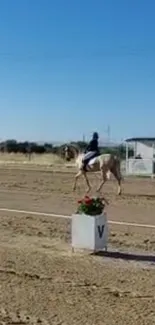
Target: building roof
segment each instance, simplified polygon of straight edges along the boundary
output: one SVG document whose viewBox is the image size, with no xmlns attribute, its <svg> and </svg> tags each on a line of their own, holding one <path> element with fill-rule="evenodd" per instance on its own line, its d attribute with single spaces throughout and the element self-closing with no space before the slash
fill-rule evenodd
<svg viewBox="0 0 155 325">
<path fill-rule="evenodd" d="M 137 137 L 133 138 L 129 138 L 124 141 L 128 142 L 155 142 L 155 137 Z"/>
</svg>

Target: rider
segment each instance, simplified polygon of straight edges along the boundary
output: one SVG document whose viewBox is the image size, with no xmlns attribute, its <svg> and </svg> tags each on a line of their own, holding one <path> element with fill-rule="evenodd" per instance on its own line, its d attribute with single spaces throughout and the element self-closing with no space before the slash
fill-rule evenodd
<svg viewBox="0 0 155 325">
<path fill-rule="evenodd" d="M 98 144 L 98 142 L 99 136 L 97 132 L 94 132 L 92 138 L 87 147 L 85 151 L 85 155 L 83 159 L 83 164 L 82 169 L 86 171 L 86 168 L 89 161 L 93 158 L 98 157 L 96 156 L 100 155 Z"/>
</svg>

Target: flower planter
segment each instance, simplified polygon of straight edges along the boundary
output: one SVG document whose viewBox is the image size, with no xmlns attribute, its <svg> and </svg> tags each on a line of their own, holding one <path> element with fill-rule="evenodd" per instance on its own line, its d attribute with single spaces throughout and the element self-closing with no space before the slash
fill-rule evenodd
<svg viewBox="0 0 155 325">
<path fill-rule="evenodd" d="M 72 249 L 86 249 L 95 251 L 99 251 L 104 249 L 107 250 L 108 238 L 108 232 L 107 217 L 105 213 L 103 212 L 102 214 L 94 216 L 83 214 L 73 214 L 72 219 Z"/>
</svg>

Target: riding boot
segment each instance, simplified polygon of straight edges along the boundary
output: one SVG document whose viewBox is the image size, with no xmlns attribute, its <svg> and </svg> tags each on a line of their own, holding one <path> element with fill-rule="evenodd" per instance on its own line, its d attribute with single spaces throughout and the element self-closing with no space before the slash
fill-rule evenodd
<svg viewBox="0 0 155 325">
<path fill-rule="evenodd" d="M 88 160 L 85 160 L 83 163 L 83 169 L 86 173 L 87 172 L 88 164 Z"/>
</svg>

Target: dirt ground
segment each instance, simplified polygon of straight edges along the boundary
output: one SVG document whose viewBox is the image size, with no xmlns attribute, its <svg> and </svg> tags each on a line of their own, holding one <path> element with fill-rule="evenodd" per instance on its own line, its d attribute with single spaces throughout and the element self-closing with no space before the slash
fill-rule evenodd
<svg viewBox="0 0 155 325">
<path fill-rule="evenodd" d="M 70 232 L 71 220 L 44 216 L 36 216 L 29 213 L 25 214 L 0 210 L 0 325 L 25 324 L 80 325 L 84 324 L 93 325 L 126 325 L 147 325 L 155 324 L 155 229 L 111 224 L 109 226 L 109 245 L 107 254 L 93 255 L 86 252 L 80 252 L 72 253 L 70 245 Z M 46 171 L 5 168 L 0 166 L 0 208 L 63 214 L 70 215 L 76 210 L 76 201 L 83 196 L 85 188 L 83 180 L 81 179 L 77 193 L 72 194 L 72 186 L 74 174 L 70 172 L 62 173 L 57 173 L 50 171 Z M 155 225 L 155 181 L 148 179 L 124 179 L 122 198 L 116 196 L 116 183 L 112 180 L 104 186 L 103 191 L 110 203 L 107 212 L 109 220 Z M 94 190 L 97 184 L 96 176 L 90 176 Z"/>
</svg>

